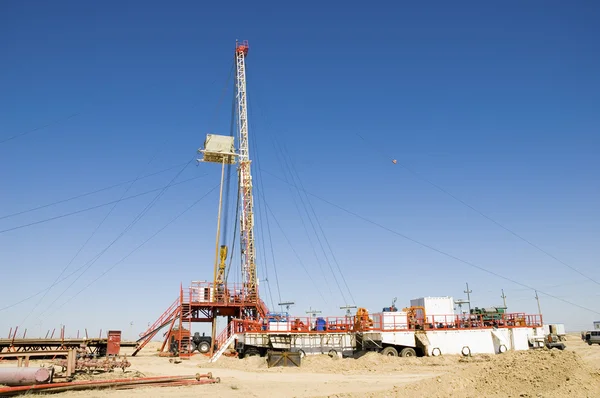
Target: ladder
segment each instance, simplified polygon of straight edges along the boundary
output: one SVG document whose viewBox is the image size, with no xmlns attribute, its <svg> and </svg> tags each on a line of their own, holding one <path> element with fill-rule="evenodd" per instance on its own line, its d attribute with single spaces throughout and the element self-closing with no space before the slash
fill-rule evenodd
<svg viewBox="0 0 600 398">
<path fill-rule="evenodd" d="M 210 363 L 217 361 L 220 357 L 231 345 L 238 337 L 238 335 L 236 334 L 232 334 L 224 343 L 220 345 L 218 349 L 209 360 Z"/>
</svg>

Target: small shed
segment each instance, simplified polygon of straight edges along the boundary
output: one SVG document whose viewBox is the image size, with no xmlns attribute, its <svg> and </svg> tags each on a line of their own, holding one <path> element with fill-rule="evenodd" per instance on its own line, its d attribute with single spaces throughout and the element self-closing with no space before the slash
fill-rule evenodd
<svg viewBox="0 0 600 398">
<path fill-rule="evenodd" d="M 234 137 L 230 136 L 225 136 L 210 134 L 208 134 L 204 143 L 204 149 L 199 150 L 199 152 L 203 153 L 203 157 L 202 161 L 207 162 L 231 164 L 235 163 L 235 158 Z"/>
</svg>

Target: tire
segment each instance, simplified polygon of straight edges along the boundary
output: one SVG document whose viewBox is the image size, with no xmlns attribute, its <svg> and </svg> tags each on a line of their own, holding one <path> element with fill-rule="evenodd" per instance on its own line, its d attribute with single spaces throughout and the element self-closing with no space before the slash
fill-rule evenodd
<svg viewBox="0 0 600 398">
<path fill-rule="evenodd" d="M 209 352 L 210 348 L 210 344 L 206 341 L 203 341 L 199 343 L 196 348 L 200 353 L 205 353 Z"/>
<path fill-rule="evenodd" d="M 338 356 L 338 354 L 336 350 L 332 349 L 328 352 L 328 356 L 332 358 L 337 358 Z"/>
<path fill-rule="evenodd" d="M 398 355 L 398 351 L 393 347 L 386 347 L 382 349 L 380 353 L 385 356 L 390 356 L 397 357 Z"/>
<path fill-rule="evenodd" d="M 408 347 L 401 349 L 400 356 L 403 357 L 415 357 L 416 355 L 416 351 L 412 348 Z"/>
<path fill-rule="evenodd" d="M 304 350 L 298 350 L 298 352 L 301 358 L 305 358 L 306 356 L 306 354 Z"/>
</svg>

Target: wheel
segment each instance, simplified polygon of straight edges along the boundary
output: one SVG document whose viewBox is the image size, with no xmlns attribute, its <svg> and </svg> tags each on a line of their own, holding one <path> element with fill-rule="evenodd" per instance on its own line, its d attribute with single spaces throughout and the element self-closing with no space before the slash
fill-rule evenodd
<svg viewBox="0 0 600 398">
<path fill-rule="evenodd" d="M 304 350 L 298 350 L 298 352 L 301 358 L 305 358 L 306 356 L 306 354 Z"/>
<path fill-rule="evenodd" d="M 398 355 L 398 351 L 393 347 L 386 347 L 382 349 L 380 353 L 385 356 L 392 356 L 397 357 Z"/>
<path fill-rule="evenodd" d="M 337 358 L 338 356 L 337 351 L 333 349 L 332 349 L 328 352 L 328 356 L 330 356 L 332 358 Z"/>
<path fill-rule="evenodd" d="M 260 356 L 260 353 L 258 349 L 254 348 L 250 348 L 246 350 L 244 355 L 245 357 L 256 356 Z"/>
<path fill-rule="evenodd" d="M 203 341 L 199 343 L 196 348 L 200 353 L 205 353 L 209 352 L 210 348 L 210 344 L 206 341 Z"/>
<path fill-rule="evenodd" d="M 407 348 L 402 349 L 400 353 L 400 356 L 403 357 L 415 357 L 416 355 L 416 353 L 414 349 L 409 347 L 405 347 Z"/>
</svg>

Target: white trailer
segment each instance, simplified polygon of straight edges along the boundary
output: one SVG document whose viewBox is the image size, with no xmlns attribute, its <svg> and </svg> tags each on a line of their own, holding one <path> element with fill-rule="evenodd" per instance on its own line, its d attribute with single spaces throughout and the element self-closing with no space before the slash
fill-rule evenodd
<svg viewBox="0 0 600 398">
<path fill-rule="evenodd" d="M 265 355 L 268 350 L 274 350 L 300 352 L 300 356 L 311 355 L 327 354 L 330 356 L 345 357 L 353 355 L 356 347 L 356 338 L 354 333 L 295 333 L 297 332 L 277 333 L 246 332 L 239 335 L 235 346 L 236 350 L 242 356 Z"/>
</svg>

